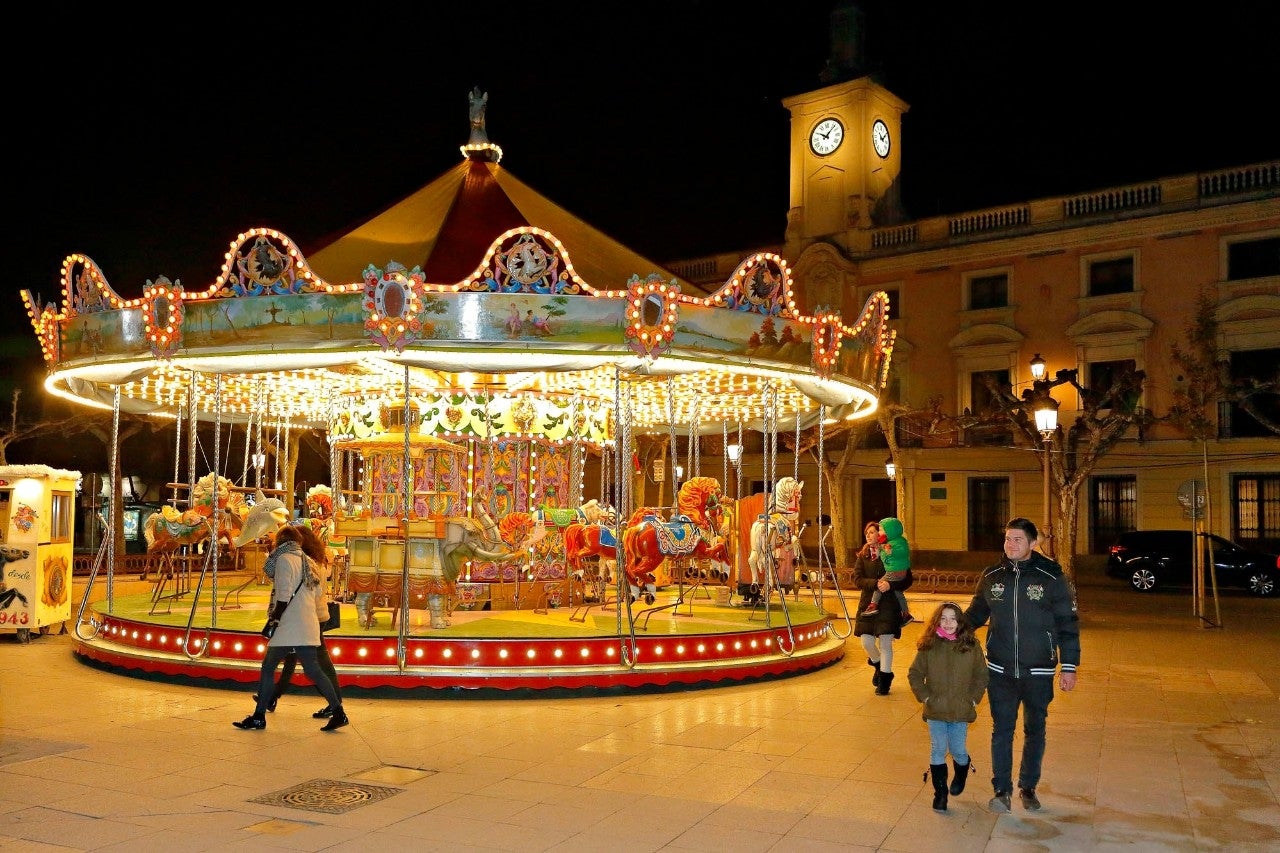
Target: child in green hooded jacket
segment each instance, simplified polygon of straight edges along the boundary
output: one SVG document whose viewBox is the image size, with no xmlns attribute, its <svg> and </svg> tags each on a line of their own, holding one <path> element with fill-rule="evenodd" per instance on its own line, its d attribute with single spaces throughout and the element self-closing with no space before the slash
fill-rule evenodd
<svg viewBox="0 0 1280 853">
<path fill-rule="evenodd" d="M 910 552 L 901 521 L 895 517 L 888 517 L 880 521 L 881 530 L 879 550 L 880 558 L 885 570 L 883 577 L 890 584 L 904 580 L 910 567 Z M 915 619 L 909 611 L 905 593 L 899 590 L 892 590 L 898 599 L 904 625 L 911 622 Z M 872 595 L 871 602 L 863 612 L 868 615 L 878 613 L 881 591 L 877 588 Z"/>
</svg>

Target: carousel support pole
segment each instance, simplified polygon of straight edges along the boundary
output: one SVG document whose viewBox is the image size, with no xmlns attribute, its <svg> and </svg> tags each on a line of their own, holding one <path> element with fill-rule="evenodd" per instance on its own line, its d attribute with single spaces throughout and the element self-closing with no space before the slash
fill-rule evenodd
<svg viewBox="0 0 1280 853">
<path fill-rule="evenodd" d="M 174 468 L 171 482 L 174 484 L 171 497 L 171 504 L 176 510 L 179 498 L 179 493 L 181 453 L 184 422 L 184 408 L 180 405 L 176 407 L 175 420 Z M 145 579 L 145 571 L 142 579 Z"/>
<path fill-rule="evenodd" d="M 114 596 L 114 574 L 116 550 L 116 538 L 115 533 L 119 516 L 118 497 L 122 495 L 122 489 L 119 482 L 120 470 L 118 451 L 121 392 L 119 385 L 114 387 L 112 417 L 112 436 L 110 460 L 112 498 L 108 508 L 107 523 L 107 610 L 109 614 L 113 612 Z"/>
<path fill-rule="evenodd" d="M 405 363 L 403 381 L 403 449 L 401 478 L 402 490 L 402 525 L 401 529 L 402 565 L 400 616 L 397 637 L 397 659 L 398 667 L 402 673 L 406 667 L 407 646 L 406 639 L 409 620 L 409 557 L 408 536 L 411 502 L 413 498 L 413 476 L 410 437 L 410 380 L 409 365 Z"/>
<path fill-rule="evenodd" d="M 213 409 L 214 417 L 213 431 L 212 510 L 211 514 L 212 528 L 210 544 L 212 567 L 211 594 L 211 628 L 217 628 L 218 572 L 219 568 L 220 546 L 219 542 L 222 526 L 222 520 L 225 510 L 220 507 L 220 486 L 219 475 L 221 427 L 220 417 L 221 413 L 223 375 L 218 373 L 215 380 Z M 193 600 L 193 607 L 197 604 Z"/>
</svg>

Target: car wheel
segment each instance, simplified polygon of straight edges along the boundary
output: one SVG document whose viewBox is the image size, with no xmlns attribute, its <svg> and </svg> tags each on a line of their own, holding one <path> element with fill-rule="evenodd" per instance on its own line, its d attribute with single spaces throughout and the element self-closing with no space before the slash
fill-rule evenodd
<svg viewBox="0 0 1280 853">
<path fill-rule="evenodd" d="M 1158 585 L 1158 579 L 1153 569 L 1146 565 L 1139 565 L 1132 568 L 1129 580 L 1133 589 L 1140 592 L 1152 592 Z"/>
<path fill-rule="evenodd" d="M 1274 595 L 1277 589 L 1277 583 L 1276 576 L 1270 572 L 1262 571 L 1251 573 L 1248 578 L 1247 587 L 1250 593 L 1259 596 L 1266 597 Z"/>
</svg>

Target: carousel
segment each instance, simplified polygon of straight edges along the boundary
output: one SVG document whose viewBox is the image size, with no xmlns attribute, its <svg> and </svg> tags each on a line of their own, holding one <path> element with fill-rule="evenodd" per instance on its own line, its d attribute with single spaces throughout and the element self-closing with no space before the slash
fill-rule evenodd
<svg viewBox="0 0 1280 853">
<path fill-rule="evenodd" d="M 472 92 L 471 135 L 458 166 L 346 235 L 306 254 L 282 231 L 254 227 L 232 240 L 213 282 L 196 290 L 160 276 L 133 298 L 121 297 L 92 258 L 74 253 L 63 262 L 61 307 L 21 292 L 48 366 L 47 392 L 111 412 L 117 436 L 121 414 L 169 419 L 173 424 L 176 487 L 184 454 L 187 476 L 168 506 L 147 520 L 149 550 L 159 562 L 149 593 L 118 595 L 113 537 L 106 538 L 73 618 L 77 656 L 127 674 L 257 683 L 270 581 L 231 572 L 281 524 L 301 520 L 321 528 L 335 554 L 331 579 L 343 616 L 325 640 L 344 687 L 462 690 L 628 689 L 722 684 L 808 672 L 840 660 L 852 621 L 828 566 L 805 573 L 814 595 L 800 595 L 794 560 L 803 487 L 795 460 L 778 459 L 778 434 L 874 414 L 893 350 L 885 294 L 873 295 L 856 318 L 800 311 L 786 261 L 770 252 L 748 256 L 715 292 L 704 293 L 612 240 L 515 180 L 483 127 L 486 96 Z M 303 511 L 263 487 L 264 437 L 277 447 L 294 431 L 311 431 L 327 440 L 330 483 L 309 491 Z M 742 496 L 744 433 L 759 434 L 762 453 L 746 473 L 765 484 L 762 494 Z M 659 439 L 663 457 L 641 465 L 639 445 Z M 244 447 L 239 473 L 221 445 Z M 838 600 L 837 615 L 822 595 L 824 578 Z"/>
</svg>

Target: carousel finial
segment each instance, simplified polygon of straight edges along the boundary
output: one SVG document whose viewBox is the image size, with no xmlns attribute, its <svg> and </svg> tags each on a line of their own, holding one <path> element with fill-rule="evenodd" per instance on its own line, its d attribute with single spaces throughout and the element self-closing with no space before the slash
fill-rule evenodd
<svg viewBox="0 0 1280 853">
<path fill-rule="evenodd" d="M 488 96 L 487 92 L 482 92 L 479 86 L 474 86 L 469 95 L 469 110 L 470 132 L 468 143 L 461 147 L 462 155 L 468 159 L 498 163 L 502 155 L 501 149 L 489 141 L 485 124 L 485 118 Z"/>
</svg>

